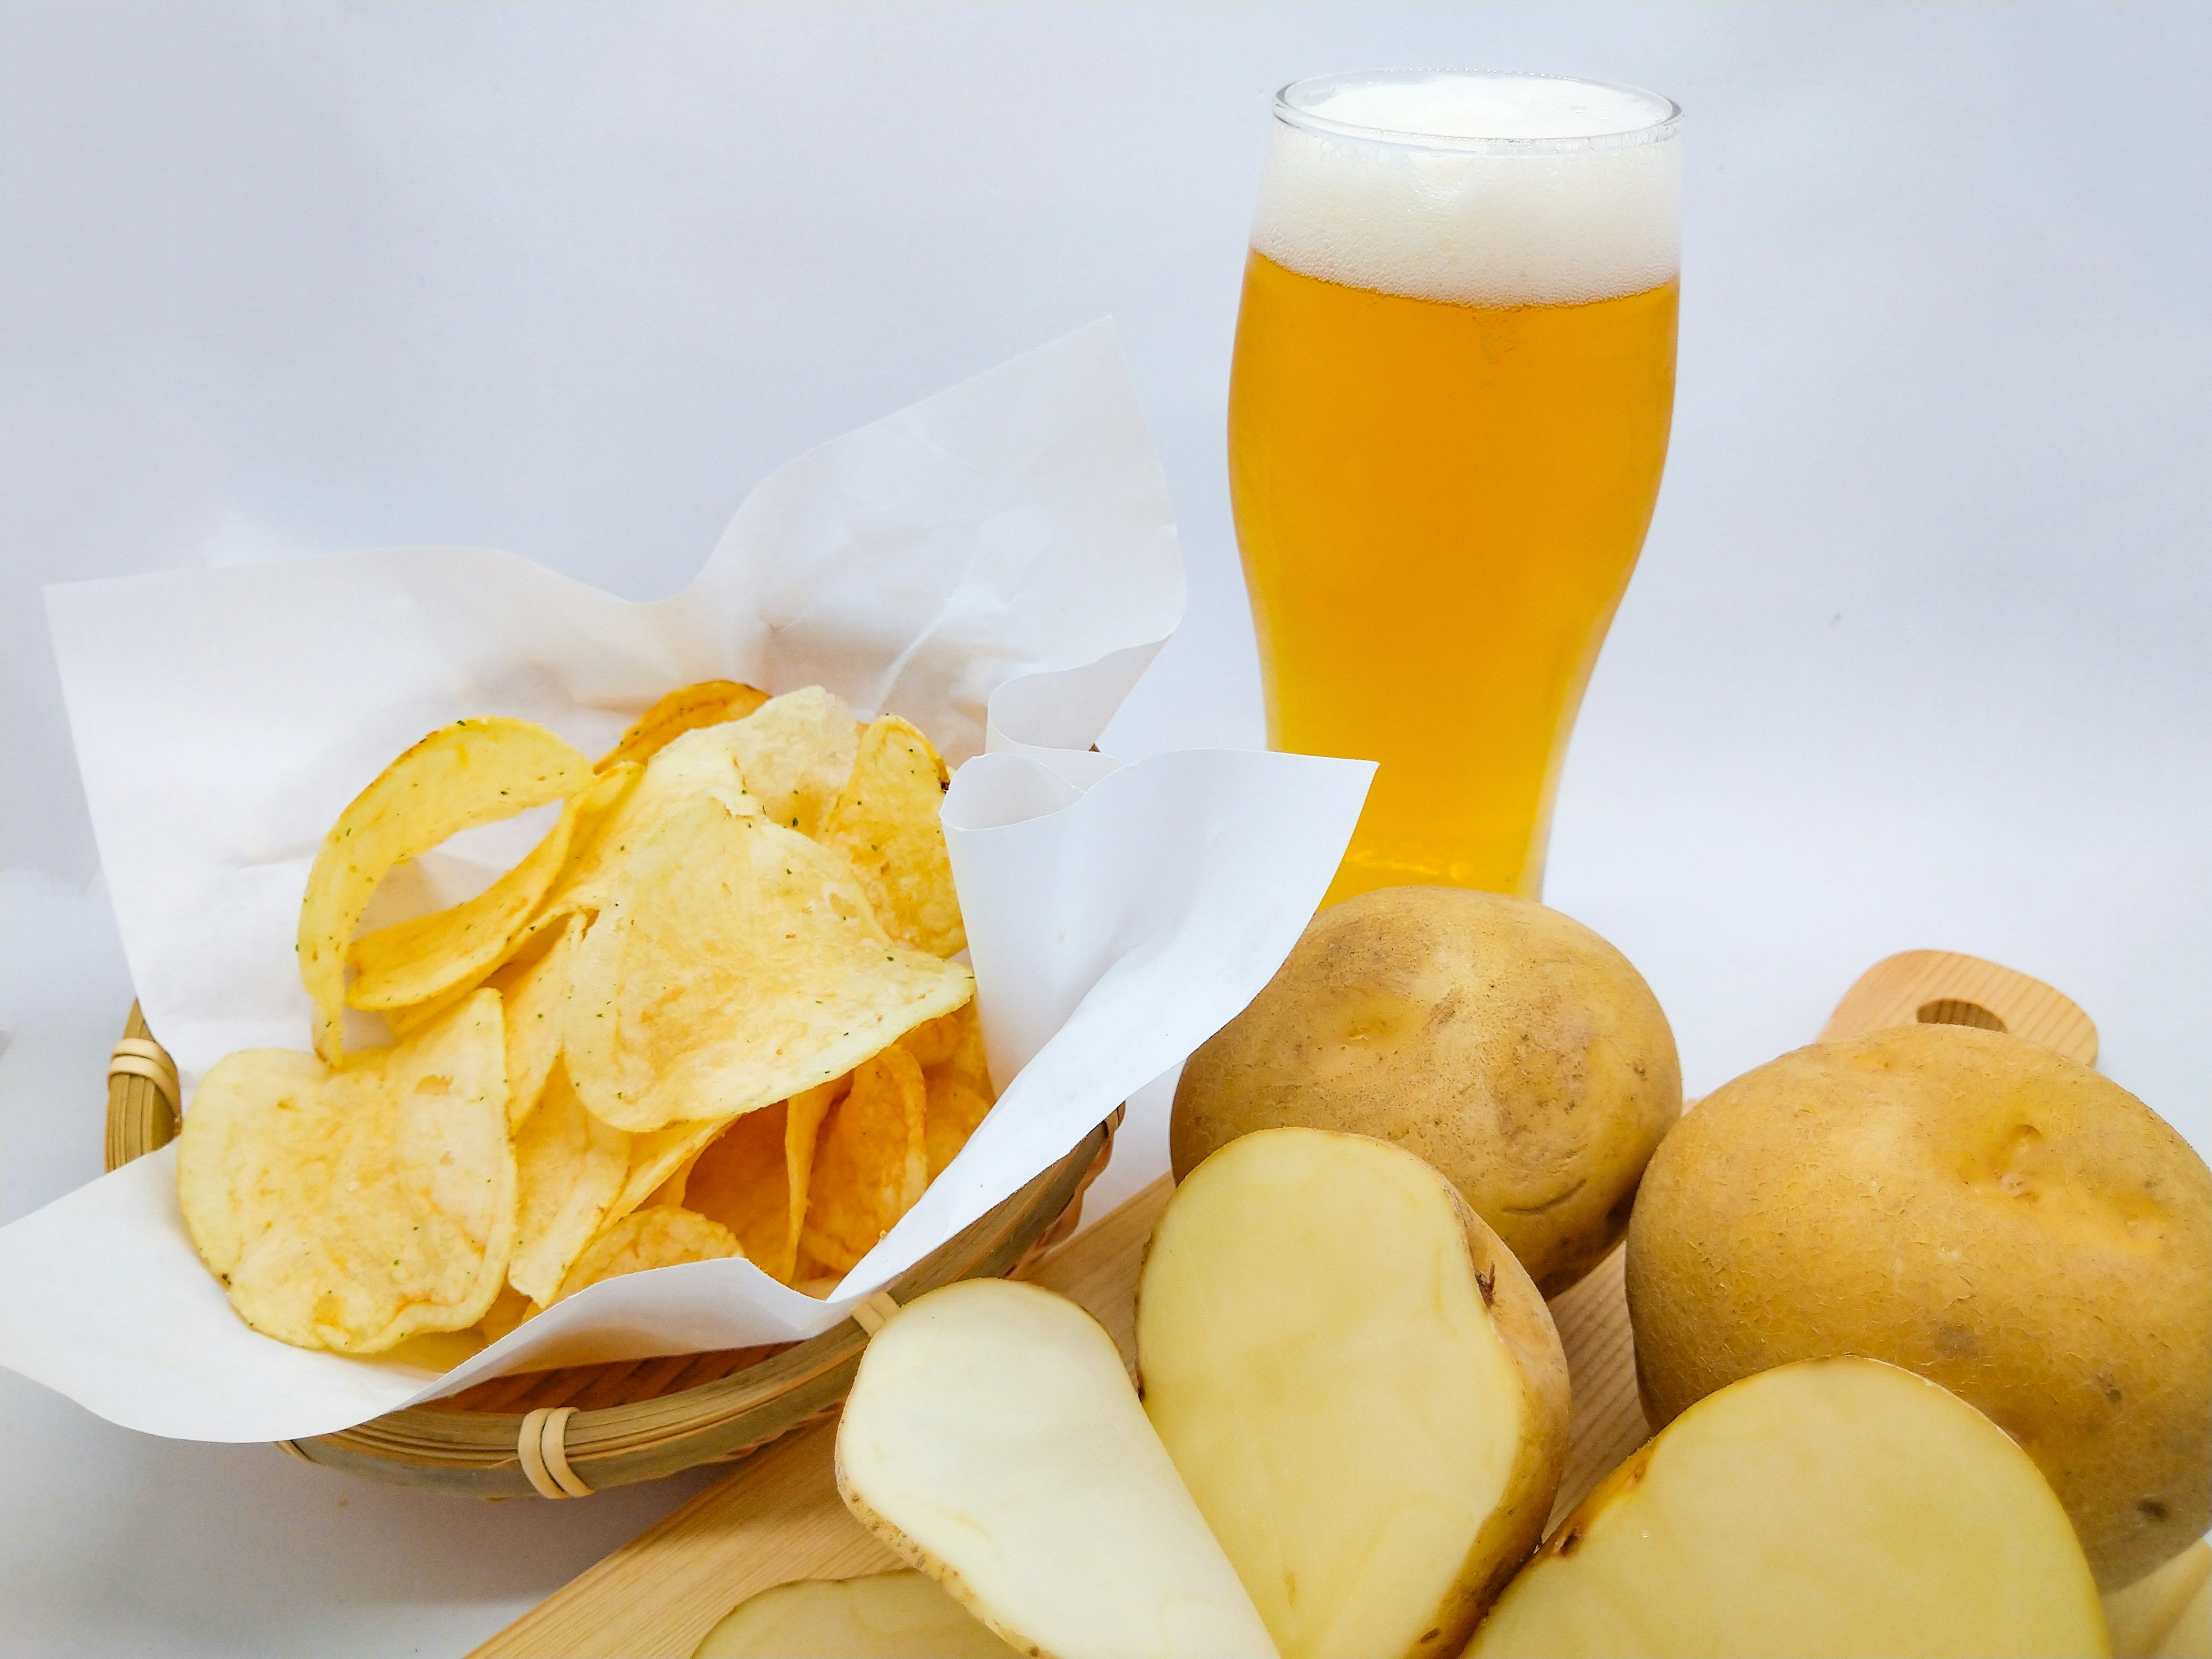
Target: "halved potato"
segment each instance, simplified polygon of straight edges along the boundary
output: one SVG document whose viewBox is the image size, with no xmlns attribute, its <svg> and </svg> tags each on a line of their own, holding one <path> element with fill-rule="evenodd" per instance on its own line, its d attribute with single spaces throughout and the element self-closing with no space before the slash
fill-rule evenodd
<svg viewBox="0 0 2212 1659">
<path fill-rule="evenodd" d="M 1561 1524 L 1498 1602 L 1468 1650 L 1470 1658 L 1727 1659 L 1727 1656 L 2104 1656 L 2110 1650 L 2094 1578 L 2064 1511 L 2033 1462 L 1987 1418 L 1939 1386 L 1877 1360 L 1838 1358 L 1795 1363 L 1742 1380 L 1698 1402 L 1605 1480 Z"/>
<path fill-rule="evenodd" d="M 2208 1583 L 2212 1582 L 2212 1546 L 2202 1540 L 2134 1584 L 2104 1596 L 2104 1609 L 2115 1659 L 2212 1659 L 2212 1595 L 2208 1595 Z"/>
<path fill-rule="evenodd" d="M 1032 1285 L 971 1279 L 921 1296 L 878 1331 L 866 1351 L 840 1422 L 836 1457 L 839 1490 L 854 1515 L 1019 1651 L 1068 1659 L 1224 1659 L 1275 1653 L 1266 1629 L 1147 1420 L 1111 1338 L 1077 1304 Z"/>
<path fill-rule="evenodd" d="M 2016 1036 L 1957 1024 L 1901 1026 L 1784 1054 L 1722 1087 L 1686 1117 L 1654 1157 L 1634 1203 L 1625 1283 L 1645 1415 L 1656 1425 L 1733 1381 L 1796 1360 L 1849 1355 L 1887 1360 L 1940 1383 L 1984 1413 L 2027 1450 L 2064 1505 L 2103 1589 L 2122 1589 L 2197 1541 L 2212 1522 L 2212 1171 L 2190 1143 L 2142 1101 L 2086 1066 Z"/>
<path fill-rule="evenodd" d="M 1145 1409 L 1285 1659 L 1377 1659 L 1389 1655 L 1457 1654 L 1485 1608 L 1539 1540 L 1568 1448 L 1568 1368 L 1545 1302 L 1518 1262 L 1438 1172 L 1411 1153 L 1378 1139 L 1287 1127 L 1250 1133 L 1217 1151 L 1185 1179 L 1156 1227 L 1139 1285 L 1137 1333 Z"/>
<path fill-rule="evenodd" d="M 752 1595 L 719 1621 L 695 1650 L 694 1659 L 1006 1659 L 1014 1652 L 925 1575 L 909 1569 L 841 1580 L 805 1580 L 780 1585 Z"/>
</svg>

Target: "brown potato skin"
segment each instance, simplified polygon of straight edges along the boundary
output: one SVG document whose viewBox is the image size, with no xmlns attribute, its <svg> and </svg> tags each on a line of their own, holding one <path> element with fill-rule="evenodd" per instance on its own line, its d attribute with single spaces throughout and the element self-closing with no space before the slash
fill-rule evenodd
<svg viewBox="0 0 2212 1659">
<path fill-rule="evenodd" d="M 2070 1516 L 2102 1590 L 2130 1584 L 2201 1535 L 2212 1518 L 2212 1176 L 2186 1142 L 2132 1095 L 2086 1067 L 2013 1036 L 1959 1026 L 1925 1024 L 1804 1048 L 1755 1069 L 1705 1099 L 1671 1134 L 1647 1170 L 1631 1229 L 1626 1276 L 1645 1410 L 1656 1427 L 1737 1378 L 1797 1359 L 1855 1354 L 1900 1364 L 1948 1388 L 1996 1420 L 2036 1462 Z"/>
<path fill-rule="evenodd" d="M 1440 1612 L 1436 1636 L 1409 1649 L 1408 1659 L 1458 1652 L 1540 1541 L 1571 1445 L 1570 1371 L 1557 1329 L 1539 1288 L 1498 1235 L 1452 1188 L 1451 1194 L 1496 1332 L 1516 1358 L 1529 1414 L 1530 1431 L 1497 1506 L 1471 1547 L 1467 1560 Z"/>
<path fill-rule="evenodd" d="M 1681 1110 L 1680 1069 L 1671 1028 L 1642 976 L 1619 952 L 1581 923 L 1528 900 L 1468 890 L 1409 885 L 1363 893 L 1318 915 L 1279 970 L 1247 1008 L 1190 1058 L 1177 1088 L 1170 1124 L 1170 1154 L 1178 1180 L 1229 1140 L 1259 1129 L 1291 1125 L 1363 1134 L 1399 1145 L 1437 1167 L 1514 1255 L 1546 1297 L 1558 1296 L 1601 1261 L 1622 1236 L 1643 1167 Z"/>
</svg>

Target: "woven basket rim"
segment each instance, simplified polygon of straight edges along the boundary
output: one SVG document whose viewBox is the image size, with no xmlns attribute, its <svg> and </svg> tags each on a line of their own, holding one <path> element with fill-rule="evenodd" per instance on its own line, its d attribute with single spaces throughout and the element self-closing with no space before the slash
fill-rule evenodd
<svg viewBox="0 0 2212 1659">
<path fill-rule="evenodd" d="M 707 1381 L 640 1400 L 562 1411 L 559 1426 L 565 1459 L 588 1491 L 653 1479 L 700 1463 L 736 1457 L 838 1407 L 869 1334 L 849 1317 L 821 1334 Z M 526 1475 L 518 1442 L 543 1411 L 455 1407 L 434 1400 L 328 1435 L 276 1443 L 292 1456 L 401 1485 L 489 1497 L 550 1492 Z M 898 1303 L 958 1278 L 1018 1275 L 1074 1228 L 1085 1190 L 1110 1156 L 1120 1107 L 1066 1154 L 886 1287 Z M 109 1077 L 106 1165 L 111 1170 L 173 1139 L 179 1126 L 173 1065 L 166 1082 L 157 1075 L 168 1062 L 134 1002 Z M 131 1066 L 123 1055 L 144 1060 L 149 1048 L 161 1055 L 160 1063 Z M 579 1368 L 554 1368 L 549 1378 Z"/>
</svg>

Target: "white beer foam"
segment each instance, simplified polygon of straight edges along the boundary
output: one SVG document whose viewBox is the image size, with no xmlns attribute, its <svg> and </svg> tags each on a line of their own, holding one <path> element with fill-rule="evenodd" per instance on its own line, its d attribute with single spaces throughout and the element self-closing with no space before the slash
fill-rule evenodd
<svg viewBox="0 0 2212 1659">
<path fill-rule="evenodd" d="M 1393 76 L 1334 79 L 1294 91 L 1296 110 L 1275 120 L 1252 234 L 1253 248 L 1281 265 L 1327 281 L 1419 298 L 1482 305 L 1578 303 L 1646 290 L 1679 273 L 1679 128 L 1667 123 L 1673 108 L 1655 94 L 1593 83 L 1505 75 Z"/>
</svg>

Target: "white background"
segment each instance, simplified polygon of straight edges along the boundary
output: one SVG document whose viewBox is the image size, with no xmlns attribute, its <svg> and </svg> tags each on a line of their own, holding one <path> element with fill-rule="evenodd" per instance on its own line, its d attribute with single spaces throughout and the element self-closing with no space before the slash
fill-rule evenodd
<svg viewBox="0 0 2212 1659">
<path fill-rule="evenodd" d="M 99 1172 L 103 1062 L 131 997 L 102 896 L 37 598 L 44 582 L 420 540 L 501 544 L 638 599 L 682 586 L 750 483 L 799 450 L 1104 313 L 1115 314 L 1184 526 L 1189 618 L 1107 739 L 1122 755 L 1260 739 L 1255 672 L 1227 509 L 1221 428 L 1238 276 L 1272 88 L 1302 74 L 1392 63 L 1534 68 L 1653 85 L 1686 106 L 1688 134 L 1681 386 L 1668 477 L 1644 560 L 1593 684 L 1562 793 L 1547 897 L 1620 945 L 1669 1009 L 1694 1093 L 1810 1036 L 1857 972 L 1891 951 L 1927 945 L 1986 954 L 2060 985 L 2099 1021 L 2106 1072 L 2212 1145 L 2212 582 L 2205 526 L 2212 454 L 2211 10 L 2199 5 L 1439 7 L 94 4 L 11 4 L 0 52 L 0 666 L 5 673 L 0 1215 L 17 1216 Z M 32 1385 L 0 1375 L 0 1647 L 11 1653 L 453 1653 L 471 1645 L 701 1484 L 700 1475 L 562 1505 L 413 1498 L 245 1449 L 163 1443 L 112 1429 Z M 1121 1174 L 1158 1152 L 1135 1134 Z"/>
</svg>

